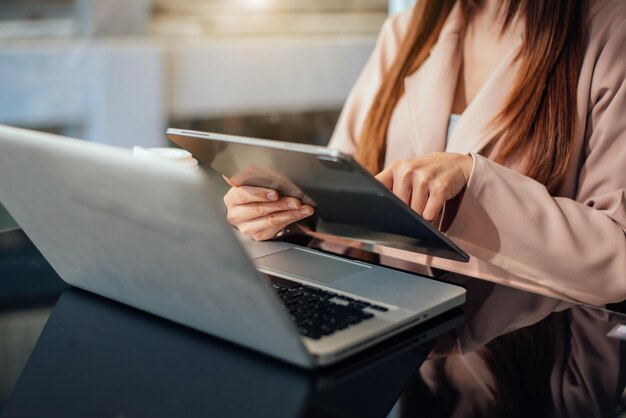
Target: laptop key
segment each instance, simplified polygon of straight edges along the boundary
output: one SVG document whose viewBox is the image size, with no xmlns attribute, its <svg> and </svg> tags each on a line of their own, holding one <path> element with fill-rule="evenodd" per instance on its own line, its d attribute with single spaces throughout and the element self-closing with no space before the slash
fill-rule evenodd
<svg viewBox="0 0 626 418">
<path fill-rule="evenodd" d="M 321 334 L 325 336 L 328 335 L 333 334 L 335 331 L 336 330 L 326 325 L 322 325 L 320 328 L 321 332 Z"/>
<path fill-rule="evenodd" d="M 365 306 L 360 304 L 361 303 L 355 302 L 350 302 L 347 306 L 350 308 L 357 310 L 361 310 L 365 308 Z"/>
<path fill-rule="evenodd" d="M 307 328 L 303 327 L 301 327 L 300 330 L 301 334 L 309 338 L 316 339 L 316 340 L 320 338 L 321 337 L 320 333 L 317 333 L 312 331 Z"/>
<path fill-rule="evenodd" d="M 361 317 L 363 319 L 369 319 L 375 316 L 371 313 L 366 312 L 362 312 Z"/>
</svg>

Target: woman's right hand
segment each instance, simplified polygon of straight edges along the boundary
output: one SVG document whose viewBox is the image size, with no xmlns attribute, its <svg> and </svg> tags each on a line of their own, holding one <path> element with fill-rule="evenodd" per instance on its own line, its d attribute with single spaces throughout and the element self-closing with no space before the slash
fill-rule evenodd
<svg viewBox="0 0 626 418">
<path fill-rule="evenodd" d="M 313 207 L 301 203 L 299 199 L 291 197 L 279 196 L 277 191 L 267 188 L 248 186 L 237 186 L 227 179 L 226 180 L 232 187 L 223 198 L 227 209 L 227 220 L 240 231 L 258 241 L 272 239 L 283 229 L 292 223 L 299 221 L 313 214 Z"/>
</svg>

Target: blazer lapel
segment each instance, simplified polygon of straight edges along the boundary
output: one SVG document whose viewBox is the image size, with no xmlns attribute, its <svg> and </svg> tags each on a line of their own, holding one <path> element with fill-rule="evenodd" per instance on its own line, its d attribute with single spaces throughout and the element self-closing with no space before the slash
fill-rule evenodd
<svg viewBox="0 0 626 418">
<path fill-rule="evenodd" d="M 438 40 L 432 49 L 430 55 L 417 71 L 405 78 L 404 83 L 408 104 L 408 117 L 411 127 L 412 141 L 415 155 L 421 155 L 444 150 L 448 120 L 453 100 L 462 59 L 461 46 L 461 34 L 464 24 L 463 17 L 458 2 L 454 7 L 445 23 Z"/>
<path fill-rule="evenodd" d="M 499 112 L 504 104 L 517 76 L 519 64 L 516 59 L 522 45 L 522 40 L 520 36 L 510 50 L 465 110 L 447 143 L 446 151 L 460 153 L 474 152 L 478 153 L 485 148 L 493 138 L 488 125 Z"/>
</svg>

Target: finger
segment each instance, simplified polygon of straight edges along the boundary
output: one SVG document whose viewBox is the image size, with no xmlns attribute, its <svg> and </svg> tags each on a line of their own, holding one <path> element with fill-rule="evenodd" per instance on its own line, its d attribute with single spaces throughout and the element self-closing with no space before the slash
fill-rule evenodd
<svg viewBox="0 0 626 418">
<path fill-rule="evenodd" d="M 229 178 L 223 175 L 222 176 L 226 183 L 232 187 L 238 187 L 241 186 L 235 183 Z"/>
<path fill-rule="evenodd" d="M 280 197 L 277 201 L 271 202 L 262 202 L 250 203 L 242 205 L 238 205 L 231 208 L 227 216 L 229 221 L 234 224 L 265 216 L 271 213 L 283 211 L 287 210 L 300 209 L 301 203 L 298 199 L 291 197 Z"/>
<path fill-rule="evenodd" d="M 424 209 L 423 214 L 423 218 L 430 222 L 434 220 L 437 216 L 443 207 L 447 199 L 445 195 L 442 191 L 437 190 L 429 194 L 428 200 Z"/>
<path fill-rule="evenodd" d="M 264 217 L 260 218 L 262 222 L 265 222 L 266 227 L 278 227 L 279 230 L 283 228 L 287 225 L 294 222 L 305 218 L 313 214 L 314 211 L 312 207 L 308 205 L 303 205 L 300 209 L 296 210 L 292 210 L 277 212 L 272 213 Z"/>
<path fill-rule="evenodd" d="M 408 205 L 410 205 L 411 199 L 412 185 L 409 176 L 403 175 L 396 172 L 394 176 L 392 191 L 398 198 Z"/>
<path fill-rule="evenodd" d="M 265 202 L 276 201 L 279 197 L 278 193 L 273 189 L 250 186 L 242 186 L 238 187 L 234 187 L 229 190 L 224 197 L 224 201 L 227 206 L 232 206 L 257 202 Z"/>
<path fill-rule="evenodd" d="M 312 207 L 304 204 L 300 209 L 277 212 L 275 212 L 264 217 L 256 218 L 239 225 L 239 230 L 249 236 L 258 241 L 266 240 L 274 238 L 279 231 L 291 224 L 312 215 L 314 211 Z"/>
<path fill-rule="evenodd" d="M 376 179 L 386 187 L 390 190 L 393 188 L 393 171 L 391 167 L 391 166 L 385 169 L 375 176 Z"/>
<path fill-rule="evenodd" d="M 410 205 L 413 210 L 419 214 L 422 215 L 426 206 L 429 197 L 429 193 L 427 185 L 421 182 L 418 182 L 413 185 L 411 196 L 411 200 Z"/>
</svg>

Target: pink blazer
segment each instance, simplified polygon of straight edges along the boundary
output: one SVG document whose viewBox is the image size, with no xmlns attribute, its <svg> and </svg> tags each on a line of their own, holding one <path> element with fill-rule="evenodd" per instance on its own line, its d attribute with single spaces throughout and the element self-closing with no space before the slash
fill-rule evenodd
<svg viewBox="0 0 626 418">
<path fill-rule="evenodd" d="M 412 158 L 438 151 L 470 153 L 474 156 L 474 166 L 466 191 L 455 218 L 446 234 L 472 256 L 467 264 L 421 256 L 418 254 L 385 248 L 384 252 L 394 257 L 474 276 L 546 295 L 599 305 L 626 299 L 626 3 L 622 0 L 593 0 L 590 12 L 590 39 L 586 50 L 577 92 L 578 108 L 577 128 L 573 143 L 573 156 L 565 182 L 553 197 L 543 185 L 521 174 L 522 161 L 514 160 L 505 167 L 492 161 L 494 147 L 486 133 L 486 125 L 497 114 L 515 79 L 518 67 L 515 57 L 522 44 L 522 33 L 517 34 L 510 46 L 510 51 L 463 114 L 446 146 L 446 131 L 462 56 L 461 45 L 463 22 L 459 5 L 455 6 L 428 58 L 420 68 L 405 79 L 405 93 L 396 107 L 389 126 L 386 164 L 394 160 Z M 361 128 L 381 81 L 394 59 L 410 20 L 410 10 L 388 19 L 382 28 L 376 47 L 348 98 L 329 146 L 350 153 L 355 153 Z"/>
</svg>

